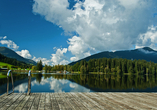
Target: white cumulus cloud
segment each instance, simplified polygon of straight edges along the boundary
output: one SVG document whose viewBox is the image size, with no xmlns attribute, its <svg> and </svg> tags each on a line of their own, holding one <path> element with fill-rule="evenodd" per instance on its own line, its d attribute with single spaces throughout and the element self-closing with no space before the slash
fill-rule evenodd
<svg viewBox="0 0 157 110">
<path fill-rule="evenodd" d="M 156 52 L 152 51 L 145 50 L 141 48 L 139 49 L 138 50 L 146 54 L 152 54 L 152 53 L 156 54 Z"/>
<path fill-rule="evenodd" d="M 56 53 L 54 54 L 50 54 L 52 55 L 51 58 L 52 65 L 53 65 L 64 64 L 62 65 L 69 63 L 67 59 L 66 61 L 66 56 L 65 58 L 64 53 L 68 52 L 67 51 L 67 48 L 62 48 L 64 49 L 57 49 Z"/>
<path fill-rule="evenodd" d="M 85 43 L 84 42 L 80 37 L 74 36 L 71 38 L 67 40 L 69 40 L 68 45 L 69 43 L 68 51 L 71 51 L 72 54 L 76 56 L 75 57 L 71 57 L 70 60 L 73 61 L 79 60 L 79 59 L 90 55 L 89 49 L 90 47 Z"/>
<path fill-rule="evenodd" d="M 16 50 L 20 47 L 16 45 L 18 44 L 14 44 L 16 43 L 11 40 L 0 40 L 0 42 L 3 46 L 4 45 L 6 44 L 8 48 L 12 48 L 12 49 Z M 5 39 L 6 39 L 6 35 L 5 37 L 2 38 Z"/>
<path fill-rule="evenodd" d="M 8 36 L 4 36 L 3 39 L 6 39 L 7 37 Z"/>
<path fill-rule="evenodd" d="M 146 33 L 139 34 L 139 38 L 137 44 L 137 48 L 139 46 L 140 47 L 147 46 L 148 48 L 148 46 L 156 50 L 157 50 L 157 45 L 156 47 L 157 41 L 157 26 L 151 26 L 149 27 L 148 28 L 148 29 Z"/>
<path fill-rule="evenodd" d="M 45 65 L 51 65 L 51 60 L 46 58 L 40 58 L 42 57 L 36 58 L 35 56 L 31 59 L 35 61 L 35 62 L 39 62 L 41 60 L 43 65 L 47 64 Z"/>
<path fill-rule="evenodd" d="M 0 39 L 6 39 L 8 37 L 6 36 L 2 37 L 0 37 Z"/>
<path fill-rule="evenodd" d="M 63 28 L 65 32 L 75 32 L 79 35 L 74 37 L 70 38 L 68 43 L 69 45 L 68 50 L 75 56 L 70 59 L 71 61 L 76 60 L 91 54 L 95 48 L 95 51 L 116 50 L 128 49 L 132 48 L 137 45 L 138 46 L 145 46 L 149 45 L 154 48 L 157 48 L 156 43 L 156 32 L 155 28 L 150 28 L 153 30 L 147 32 L 148 27 L 152 25 L 156 25 L 157 21 L 153 16 L 157 11 L 155 8 L 157 4 L 157 1 L 152 0 L 146 1 L 148 0 L 133 0 L 129 1 L 125 0 L 86 0 L 83 2 L 78 1 L 74 6 L 74 10 L 67 9 L 70 3 L 66 0 L 34 0 L 33 9 L 33 13 L 38 14 L 44 17 L 48 21 L 53 23 Z M 151 38 L 145 36 L 152 36 Z"/>
<path fill-rule="evenodd" d="M 52 59 L 43 58 L 39 57 L 38 58 L 34 56 L 32 59 L 33 60 L 37 62 L 41 60 L 43 65 L 46 65 L 44 64 L 49 65 L 58 65 L 58 64 L 62 65 L 63 64 L 64 65 L 69 63 L 69 61 L 65 59 L 67 59 L 64 55 L 64 53 L 68 52 L 67 51 L 67 48 L 62 48 L 64 49 L 60 48 L 62 49 L 57 49 L 56 47 L 54 48 L 58 50 L 56 50 L 56 53 L 55 54 L 51 54 L 50 58 Z"/>
<path fill-rule="evenodd" d="M 25 58 L 29 58 L 28 59 L 32 57 L 28 50 L 24 49 L 26 50 L 16 51 L 16 53 Z"/>
</svg>

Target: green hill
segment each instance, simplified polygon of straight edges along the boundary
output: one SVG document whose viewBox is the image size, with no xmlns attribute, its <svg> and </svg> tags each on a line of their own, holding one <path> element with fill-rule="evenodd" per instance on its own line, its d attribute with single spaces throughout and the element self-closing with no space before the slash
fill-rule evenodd
<svg viewBox="0 0 157 110">
<path fill-rule="evenodd" d="M 139 59 L 149 61 L 153 61 L 151 62 L 157 63 L 157 51 L 154 50 L 148 47 L 145 47 L 143 48 L 131 50 L 120 51 L 112 52 L 106 51 L 95 54 L 79 60 L 75 62 L 69 63 L 69 65 L 73 65 L 82 60 L 90 61 L 88 60 L 92 59 L 105 58 L 103 57 L 107 58 L 121 58 L 126 59 L 124 58 L 132 60 L 137 59 L 137 60 Z"/>
<path fill-rule="evenodd" d="M 8 48 L 4 47 L 0 47 L 0 53 L 5 56 L 11 58 L 13 58 L 19 61 L 26 62 L 24 63 L 36 65 L 38 64 L 34 61 L 29 59 L 24 58 L 19 55 L 14 51 Z"/>
</svg>

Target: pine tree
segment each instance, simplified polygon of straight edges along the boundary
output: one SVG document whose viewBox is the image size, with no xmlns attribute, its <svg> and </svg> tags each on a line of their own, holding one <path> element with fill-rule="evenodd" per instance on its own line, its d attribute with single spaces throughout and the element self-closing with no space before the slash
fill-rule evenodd
<svg viewBox="0 0 157 110">
<path fill-rule="evenodd" d="M 42 70 L 42 61 L 40 60 L 37 64 L 36 69 L 40 71 Z"/>
<path fill-rule="evenodd" d="M 45 65 L 45 73 L 47 73 L 48 69 L 47 65 Z"/>
<path fill-rule="evenodd" d="M 92 62 L 91 58 L 88 62 L 88 66 L 89 72 L 92 72 Z"/>
<path fill-rule="evenodd" d="M 126 60 L 123 60 L 122 65 L 122 73 L 126 73 L 127 71 L 127 66 L 126 68 L 127 64 L 126 66 Z"/>
</svg>

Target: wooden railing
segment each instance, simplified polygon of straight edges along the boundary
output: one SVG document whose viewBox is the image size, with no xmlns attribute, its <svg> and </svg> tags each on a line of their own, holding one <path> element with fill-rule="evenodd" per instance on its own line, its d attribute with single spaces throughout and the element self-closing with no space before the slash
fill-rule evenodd
<svg viewBox="0 0 157 110">
<path fill-rule="evenodd" d="M 11 72 L 11 77 L 12 85 L 12 89 L 13 91 L 11 93 L 15 92 L 14 91 L 14 85 L 12 72 L 10 69 L 7 74 L 7 95 L 9 95 L 9 75 Z"/>
<path fill-rule="evenodd" d="M 29 70 L 28 75 L 28 88 L 27 95 L 30 95 L 31 89 L 31 70 Z"/>
<path fill-rule="evenodd" d="M 7 95 L 8 95 L 14 92 L 14 85 L 12 71 L 10 69 L 7 74 Z M 28 88 L 27 95 L 30 95 L 31 89 L 31 70 L 29 70 L 28 75 Z M 12 86 L 12 91 L 13 92 L 9 93 L 9 76 L 11 72 L 11 76 Z"/>
</svg>

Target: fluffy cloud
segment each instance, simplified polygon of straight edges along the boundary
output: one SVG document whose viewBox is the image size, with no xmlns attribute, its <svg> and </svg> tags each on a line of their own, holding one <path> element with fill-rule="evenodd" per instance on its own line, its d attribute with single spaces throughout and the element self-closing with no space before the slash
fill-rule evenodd
<svg viewBox="0 0 157 110">
<path fill-rule="evenodd" d="M 138 5 L 139 1 L 140 0 L 129 0 L 131 1 L 123 0 L 119 0 L 121 5 L 125 7 L 125 8 L 129 8 L 136 7 Z"/>
<path fill-rule="evenodd" d="M 60 48 L 62 49 L 57 49 L 56 53 L 55 54 L 51 54 L 52 56 L 51 55 L 51 60 L 53 65 L 64 64 L 62 65 L 69 63 L 67 59 L 66 61 L 66 56 L 65 58 L 64 53 L 68 52 L 67 51 L 67 48 L 62 48 L 64 49 Z"/>
<path fill-rule="evenodd" d="M 40 58 L 36 58 L 35 56 L 31 59 L 37 62 L 41 60 L 44 66 L 45 64 L 48 65 L 54 65 L 63 64 L 64 65 L 69 63 L 69 61 L 65 59 L 67 59 L 64 55 L 64 53 L 68 52 L 67 51 L 67 48 L 63 48 L 62 50 L 62 48 L 60 49 L 54 48 L 57 49 L 55 54 L 51 54 L 50 58 L 52 59 L 43 58 L 39 57 Z"/>
<path fill-rule="evenodd" d="M 2 37 L 0 37 L 0 39 L 6 39 L 8 37 L 6 36 Z"/>
<path fill-rule="evenodd" d="M 156 52 L 152 51 L 145 50 L 141 48 L 139 49 L 138 50 L 146 54 L 152 54 L 152 53 L 156 54 Z"/>
<path fill-rule="evenodd" d="M 157 45 L 156 47 L 157 41 L 157 26 L 152 26 L 148 27 L 148 29 L 146 33 L 139 34 L 139 38 L 137 44 L 137 48 L 139 46 L 140 47 L 144 46 L 148 46 L 156 50 L 157 50 Z"/>
<path fill-rule="evenodd" d="M 76 56 L 75 57 L 71 57 L 70 59 L 71 61 L 75 61 L 79 59 L 90 55 L 90 51 L 89 53 L 90 49 L 89 51 L 90 47 L 86 44 L 85 44 L 83 40 L 79 37 L 75 36 L 71 37 L 73 38 L 67 39 L 69 40 L 68 45 L 69 43 L 68 51 L 71 51 L 72 54 Z"/>
<path fill-rule="evenodd" d="M 153 47 L 157 47 L 154 43 L 156 43 L 156 39 L 153 44 L 152 40 L 157 37 L 149 38 L 144 37 L 146 40 L 143 39 L 142 43 L 138 42 L 141 38 L 142 34 L 147 32 L 147 28 L 153 24 L 157 24 L 157 19 L 152 16 L 157 10 L 153 9 L 156 7 L 157 1 L 151 0 L 148 1 L 144 0 L 133 0 L 129 1 L 123 0 L 86 0 L 83 2 L 78 1 L 74 6 L 74 10 L 67 9 L 70 3 L 66 0 L 34 0 L 33 11 L 35 14 L 39 14 L 45 17 L 46 20 L 51 22 L 63 28 L 67 32 L 75 32 L 80 36 L 74 36 L 70 38 L 68 43 L 69 45 L 68 50 L 71 51 L 74 56 L 69 60 L 76 60 L 86 56 L 83 54 L 90 55 L 94 48 L 97 51 L 111 50 L 128 49 L 133 48 L 135 45 L 140 46 L 145 46 L 149 45 Z M 155 34 L 156 32 L 152 33 Z"/>
<path fill-rule="evenodd" d="M 0 37 L 0 39 L 3 39 L 1 40 L 0 41 L 0 42 L 3 46 L 4 45 L 6 44 L 8 48 L 10 48 L 16 50 L 20 47 L 16 45 L 18 44 L 14 44 L 16 43 L 11 40 L 4 40 L 7 39 L 7 36 L 3 36 L 5 37 Z"/>
<path fill-rule="evenodd" d="M 28 50 L 24 49 L 26 50 L 16 51 L 16 53 L 25 58 L 29 58 L 28 59 L 32 57 Z"/>
<path fill-rule="evenodd" d="M 8 40 L 0 40 L 0 42 L 3 46 L 4 45 L 6 44 L 8 48 L 12 48 L 12 49 L 16 50 L 20 47 L 18 46 L 16 46 L 18 45 L 13 42 L 14 41 Z M 6 35 L 5 37 L 2 38 L 5 39 L 6 39 Z"/>
<path fill-rule="evenodd" d="M 8 36 L 4 36 L 3 39 L 6 39 L 7 37 Z"/>
<path fill-rule="evenodd" d="M 46 58 L 40 58 L 42 57 L 36 58 L 35 56 L 31 59 L 34 60 L 36 62 L 40 61 L 41 60 L 43 65 L 47 64 L 45 65 L 51 65 L 51 60 Z"/>
</svg>

